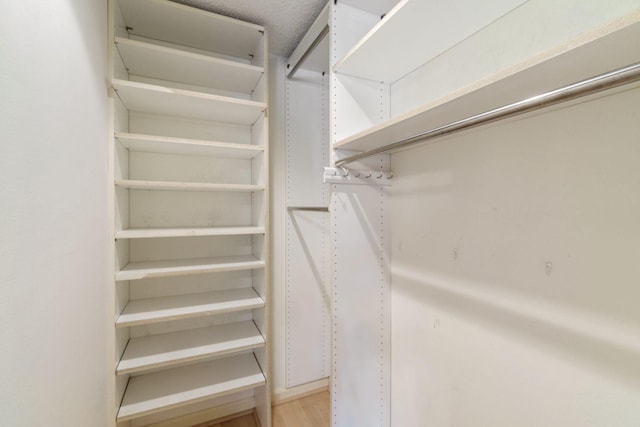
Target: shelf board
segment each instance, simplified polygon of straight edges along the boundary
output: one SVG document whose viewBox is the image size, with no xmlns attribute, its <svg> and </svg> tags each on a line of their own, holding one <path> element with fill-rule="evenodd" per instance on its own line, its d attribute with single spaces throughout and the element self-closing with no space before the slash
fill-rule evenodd
<svg viewBox="0 0 640 427">
<path fill-rule="evenodd" d="M 144 180 L 116 180 L 115 185 L 121 187 L 136 190 L 154 190 L 177 191 L 185 191 L 238 192 L 254 192 L 264 190 L 264 185 L 242 184 L 199 183 L 187 182 L 148 181 Z"/>
<path fill-rule="evenodd" d="M 163 297 L 133 300 L 128 303 L 116 321 L 116 327 L 126 327 L 163 322 L 247 310 L 264 307 L 264 302 L 253 288 L 238 289 Z"/>
<path fill-rule="evenodd" d="M 121 405 L 118 412 L 117 421 L 121 422 L 212 398 L 261 386 L 265 384 L 265 379 L 253 354 L 245 354 L 226 358 L 134 377 L 130 379 Z"/>
<path fill-rule="evenodd" d="M 640 39 L 640 12 L 630 16 L 569 41 L 564 44 L 483 79 L 442 98 L 426 104 L 412 111 L 398 116 L 335 143 L 333 148 L 360 151 L 371 150 L 440 126 L 570 84 L 638 62 L 637 46 Z"/>
<path fill-rule="evenodd" d="M 527 0 L 496 0 L 486 3 L 474 13 L 463 13 L 468 7 L 466 0 L 450 0 L 446 2 L 433 2 L 421 0 L 402 0 L 340 60 L 334 66 L 335 72 L 363 78 L 377 82 L 392 83 L 409 73 L 515 8 Z"/>
<path fill-rule="evenodd" d="M 202 360 L 208 358 L 223 356 L 265 346 L 265 341 L 255 324 L 251 321 L 245 321 L 204 328 L 195 329 L 136 338 L 132 338 L 129 342 L 117 368 L 117 375 L 137 373 L 153 369 L 162 368 Z"/>
<path fill-rule="evenodd" d="M 256 53 L 257 46 L 263 41 L 264 27 L 180 4 L 164 0 L 119 0 L 120 9 L 131 34 L 232 56 L 249 60 L 251 54 Z"/>
<path fill-rule="evenodd" d="M 252 255 L 189 259 L 158 261 L 136 262 L 129 263 L 121 270 L 117 272 L 115 277 L 116 281 L 138 280 L 148 278 L 195 274 L 202 274 L 212 272 L 246 270 L 263 268 L 265 265 L 264 261 L 259 259 Z"/>
<path fill-rule="evenodd" d="M 136 228 L 117 231 L 115 235 L 116 239 L 134 239 L 153 238 L 176 237 L 220 236 L 233 235 L 253 235 L 266 233 L 264 227 L 244 226 L 246 227 L 209 227 L 187 228 Z"/>
<path fill-rule="evenodd" d="M 255 145 L 219 142 L 193 139 L 126 133 L 115 132 L 115 136 L 121 144 L 131 151 L 170 154 L 190 155 L 197 156 L 213 156 L 225 158 L 248 159 L 254 158 L 264 152 L 264 147 Z"/>
<path fill-rule="evenodd" d="M 264 73 L 264 68 L 194 53 L 129 39 L 116 37 L 115 42 L 121 57 L 129 73 L 163 80 L 176 81 L 197 86 L 212 88 L 234 92 L 249 93 L 254 89 Z"/>
<path fill-rule="evenodd" d="M 389 12 L 398 2 L 398 0 L 343 0 L 343 3 L 352 7 L 363 10 L 375 15 L 380 16 Z"/>
<path fill-rule="evenodd" d="M 112 84 L 119 97 L 128 110 L 163 115 L 205 120 L 226 122 L 235 124 L 252 125 L 266 109 L 266 103 L 211 94 L 167 87 L 119 79 L 113 79 Z"/>
</svg>

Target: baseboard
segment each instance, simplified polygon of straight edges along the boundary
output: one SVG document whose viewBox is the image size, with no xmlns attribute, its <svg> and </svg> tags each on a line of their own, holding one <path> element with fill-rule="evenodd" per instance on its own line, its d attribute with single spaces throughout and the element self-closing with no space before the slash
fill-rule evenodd
<svg viewBox="0 0 640 427">
<path fill-rule="evenodd" d="M 329 389 L 329 378 L 325 378 L 320 380 L 287 389 L 278 389 L 273 392 L 272 397 L 272 406 L 283 404 L 293 400 L 299 399 Z"/>
</svg>

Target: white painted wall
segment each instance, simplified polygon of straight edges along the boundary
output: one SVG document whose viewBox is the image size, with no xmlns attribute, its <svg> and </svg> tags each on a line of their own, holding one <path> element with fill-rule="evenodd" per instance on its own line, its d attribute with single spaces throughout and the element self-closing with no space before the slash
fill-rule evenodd
<svg viewBox="0 0 640 427">
<path fill-rule="evenodd" d="M 30 0 L 4 3 L 0 21 L 0 140 L 3 146 L 0 162 L 0 336 L 2 347 L 0 354 L 0 426 L 28 427 L 40 425 L 79 427 L 107 425 L 107 334 L 106 263 L 107 257 L 106 156 L 108 119 L 106 81 L 106 1 L 71 0 L 48 2 Z"/>
<path fill-rule="evenodd" d="M 640 170 L 637 163 L 640 156 L 638 111 L 640 88 L 572 106 L 482 128 L 391 156 L 395 177 L 392 189 L 392 426 L 591 427 L 637 427 L 640 423 L 640 309 L 640 270 L 638 260 L 640 253 Z"/>
</svg>

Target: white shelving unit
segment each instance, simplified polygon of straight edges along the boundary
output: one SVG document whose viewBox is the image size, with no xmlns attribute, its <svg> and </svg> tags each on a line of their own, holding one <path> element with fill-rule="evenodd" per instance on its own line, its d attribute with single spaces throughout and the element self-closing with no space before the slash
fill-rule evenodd
<svg viewBox="0 0 640 427">
<path fill-rule="evenodd" d="M 481 2 L 402 0 L 383 18 L 366 0 L 346 0 L 331 3 L 331 132 L 334 160 L 387 145 L 460 120 L 639 62 L 640 12 L 637 2 L 617 2 L 616 7 L 587 5 L 579 1 L 555 2 L 512 0 Z M 381 187 L 341 184 L 332 186 L 331 220 L 333 239 L 332 281 L 336 297 L 333 301 L 332 426 L 363 425 L 389 426 L 393 417 L 406 418 L 391 397 L 392 371 L 391 303 L 389 230 L 394 225 L 386 212 L 389 197 L 414 201 L 406 192 L 407 185 L 427 199 L 435 194 L 432 187 L 417 188 L 423 183 L 418 176 L 443 173 L 454 180 L 467 163 L 430 164 L 421 172 L 418 163 L 429 154 L 422 153 L 417 162 L 411 162 L 406 154 L 398 154 L 402 164 L 396 173 L 401 179 L 402 189 L 386 192 Z M 364 170 L 391 166 L 395 157 L 386 152 L 348 164 L 349 168 Z M 501 147 L 513 140 L 522 143 L 521 135 L 507 131 L 500 135 L 504 122 L 496 125 L 491 138 L 503 139 Z M 608 91 L 574 101 L 580 103 L 612 94 Z M 631 84 L 614 90 L 627 92 L 640 84 Z M 544 131 L 555 132 L 559 127 L 551 125 Z M 530 114 L 547 115 L 550 109 Z M 449 152 L 458 155 L 462 145 Z M 526 120 L 526 115 L 509 120 Z"/>
<path fill-rule="evenodd" d="M 358 79 L 379 82 L 382 88 L 374 88 L 387 93 L 385 103 L 390 111 L 383 119 L 359 124 L 356 128 L 340 135 L 334 143 L 334 148 L 345 150 L 364 151 L 407 138 L 426 130 L 495 108 L 630 64 L 637 62 L 637 45 L 628 41 L 638 40 L 640 33 L 640 16 L 635 12 L 600 28 L 579 34 L 564 43 L 523 58 L 516 62 L 502 67 L 497 59 L 495 69 L 479 78 L 469 77 L 463 85 L 439 97 L 433 97 L 426 91 L 421 95 L 420 67 L 427 67 L 436 57 L 512 11 L 522 4 L 523 0 L 503 0 L 477 9 L 482 13 L 458 14 L 460 7 L 451 2 L 438 4 L 416 0 L 403 0 L 344 54 L 333 67 L 338 79 Z M 411 85 L 414 99 L 425 98 L 424 102 L 406 111 L 393 111 L 393 106 L 402 104 L 406 91 Z M 369 98 L 361 94 L 343 102 L 365 105 Z M 518 26 L 519 14 L 508 20 L 514 28 Z M 455 19 L 443 19 L 451 15 L 456 15 Z M 433 20 L 432 24 L 425 23 L 425 19 Z"/>
<path fill-rule="evenodd" d="M 253 406 L 263 426 L 270 426 L 268 304 L 268 142 L 266 70 L 267 47 L 263 27 L 164 0 L 110 0 L 112 34 L 113 137 L 111 141 L 114 220 L 114 270 L 112 294 L 114 302 L 113 426 L 136 427 L 161 422 L 177 423 L 203 413 L 215 413 L 217 418 Z"/>
</svg>

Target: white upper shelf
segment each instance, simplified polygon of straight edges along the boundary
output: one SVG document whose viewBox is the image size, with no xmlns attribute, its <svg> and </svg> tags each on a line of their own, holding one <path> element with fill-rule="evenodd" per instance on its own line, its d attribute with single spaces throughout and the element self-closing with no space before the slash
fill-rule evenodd
<svg viewBox="0 0 640 427">
<path fill-rule="evenodd" d="M 117 421 L 121 422 L 147 415 L 239 391 L 250 389 L 265 384 L 265 379 L 253 354 L 244 354 L 212 361 L 133 377 L 128 384 L 124 397 L 117 416 Z"/>
<path fill-rule="evenodd" d="M 241 288 L 228 290 L 143 299 L 130 301 L 116 320 L 116 327 L 126 327 L 207 316 L 225 313 L 255 309 L 264 307 L 264 300 L 251 288 Z"/>
<path fill-rule="evenodd" d="M 121 270 L 116 273 L 116 281 L 136 280 L 149 278 L 174 276 L 179 275 L 200 274 L 214 272 L 245 270 L 257 269 L 264 268 L 265 262 L 251 255 L 240 256 L 188 259 L 135 262 L 129 263 Z"/>
<path fill-rule="evenodd" d="M 197 86 L 212 88 L 235 92 L 250 93 L 256 86 L 264 72 L 264 68 L 255 66 L 166 47 L 144 42 L 118 37 L 116 37 L 115 42 L 118 50 L 129 73 L 137 75 L 189 84 Z"/>
<path fill-rule="evenodd" d="M 131 34 L 241 58 L 248 59 L 255 53 L 259 44 L 263 41 L 264 28 L 259 26 L 166 0 L 119 0 L 120 9 Z"/>
<path fill-rule="evenodd" d="M 192 139 L 129 133 L 124 133 L 116 132 L 115 136 L 121 144 L 131 151 L 138 152 L 173 154 L 200 156 L 212 156 L 225 158 L 250 159 L 255 157 L 264 152 L 264 147 L 255 145 L 231 143 Z"/>
<path fill-rule="evenodd" d="M 425 131 L 493 109 L 635 63 L 640 59 L 638 54 L 640 47 L 640 12 L 629 17 L 614 22 L 566 43 L 483 79 L 446 96 L 339 141 L 334 144 L 334 148 L 358 151 L 366 151 L 399 141 Z"/>
<path fill-rule="evenodd" d="M 178 237 L 222 236 L 227 235 L 249 235 L 264 234 L 265 230 L 264 227 L 244 226 L 246 227 L 192 227 L 170 228 L 136 228 L 120 230 L 115 233 L 116 239 L 136 239 L 155 238 Z"/>
<path fill-rule="evenodd" d="M 128 110 L 156 114 L 206 120 L 226 122 L 236 124 L 251 125 L 256 121 L 266 108 L 266 103 L 222 96 L 131 81 L 115 79 L 111 83 Z"/>
<path fill-rule="evenodd" d="M 117 368 L 117 375 L 142 372 L 149 370 L 193 362 L 207 358 L 217 357 L 265 346 L 265 341 L 253 321 L 245 321 L 202 328 L 134 338 L 129 341 Z"/>
<path fill-rule="evenodd" d="M 466 12 L 468 0 L 431 1 L 417 0 L 402 0 L 333 67 L 335 72 L 363 78 L 379 82 L 392 83 L 404 76 L 510 11 L 527 0 L 495 0 L 484 3 L 482 8 L 477 8 L 476 14 Z"/>
<path fill-rule="evenodd" d="M 115 186 L 136 190 L 178 191 L 215 192 L 255 192 L 264 190 L 264 185 L 244 184 L 205 183 L 181 182 L 155 181 L 137 180 L 115 180 Z"/>
<path fill-rule="evenodd" d="M 343 0 L 343 3 L 355 8 L 363 10 L 376 15 L 381 16 L 389 12 L 398 2 L 398 0 Z"/>
</svg>

